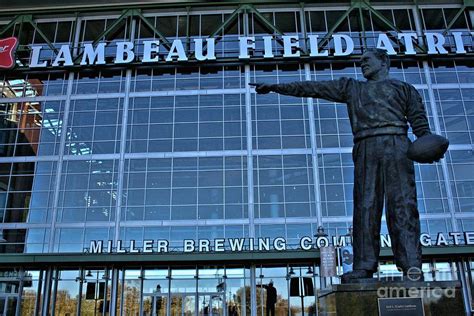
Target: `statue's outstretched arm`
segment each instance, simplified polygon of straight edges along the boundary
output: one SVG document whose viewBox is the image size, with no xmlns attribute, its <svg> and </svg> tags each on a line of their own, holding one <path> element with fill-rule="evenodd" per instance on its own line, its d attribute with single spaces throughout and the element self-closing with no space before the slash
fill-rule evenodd
<svg viewBox="0 0 474 316">
<path fill-rule="evenodd" d="M 326 99 L 330 101 L 346 103 L 347 101 L 347 95 L 350 95 L 349 91 L 353 85 L 353 79 L 342 78 L 338 80 L 322 81 L 305 81 L 280 84 L 250 83 L 250 85 L 255 87 L 255 91 L 259 94 L 265 94 L 271 92 L 298 97 L 309 97 Z"/>
</svg>

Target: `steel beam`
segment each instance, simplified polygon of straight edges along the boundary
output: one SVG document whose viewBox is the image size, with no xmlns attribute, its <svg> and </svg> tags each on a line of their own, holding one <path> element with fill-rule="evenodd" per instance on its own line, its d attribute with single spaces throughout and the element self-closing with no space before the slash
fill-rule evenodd
<svg viewBox="0 0 474 316">
<path fill-rule="evenodd" d="M 246 5 L 240 5 L 230 16 L 225 19 L 223 23 L 216 28 L 208 37 L 208 38 L 212 38 L 217 36 L 220 32 L 225 32 L 226 29 L 229 25 L 231 23 L 238 17 L 239 13 L 243 12 Z M 203 51 L 207 46 L 207 41 L 203 41 Z M 222 36 L 218 36 L 216 39 L 216 42 L 220 40 Z M 194 52 L 191 56 L 191 58 L 194 57 Z M 189 18 L 188 20 L 188 26 L 189 24 Z"/>
<path fill-rule="evenodd" d="M 134 10 L 134 16 L 138 17 L 157 37 L 158 35 L 158 37 L 163 45 L 169 50 L 171 48 L 171 44 L 161 32 L 144 17 L 141 11 L 142 10 Z"/>
<path fill-rule="evenodd" d="M 331 28 L 323 38 L 319 41 L 318 46 L 318 50 L 319 50 L 329 43 L 330 39 L 336 30 L 341 24 L 349 15 L 359 4 L 358 2 L 354 2 L 356 3 L 352 3 L 350 8 L 335 22 Z"/>
<path fill-rule="evenodd" d="M 255 15 L 258 19 L 260 21 L 267 27 L 273 31 L 274 32 L 282 36 L 285 34 L 281 31 L 274 25 L 269 21 L 257 10 L 255 8 L 253 5 L 246 5 L 246 9 L 247 9 Z"/>
<path fill-rule="evenodd" d="M 33 20 L 31 15 L 26 15 L 28 16 L 23 16 L 23 22 L 28 22 L 43 39 L 45 41 L 52 51 L 54 51 L 57 55 L 58 51 L 58 50 L 53 44 L 41 30 Z"/>
<path fill-rule="evenodd" d="M 263 16 L 253 5 L 249 4 L 245 6 L 245 10 L 247 10 L 255 15 L 260 22 L 261 22 L 268 28 L 274 32 L 281 36 L 284 36 L 285 34 Z M 299 52 L 300 51 L 304 53 L 302 54 L 308 54 L 305 50 L 300 47 L 298 47 Z M 276 39 L 278 43 L 283 46 L 283 41 L 278 38 Z"/>
<path fill-rule="evenodd" d="M 110 26 L 97 36 L 97 38 L 93 41 L 92 46 L 96 46 L 102 39 L 102 38 L 106 36 L 116 29 L 120 24 L 123 21 L 128 18 L 131 14 L 132 9 L 126 9 L 128 10 L 124 10 L 117 20 Z M 76 58 L 75 59 L 76 63 L 82 56 L 84 52 L 79 52 Z"/>
<path fill-rule="evenodd" d="M 226 28 L 230 25 L 229 24 L 233 22 L 243 10 L 242 7 L 244 6 L 239 6 L 228 18 L 224 20 L 224 21 L 220 26 L 216 28 L 216 30 L 212 32 L 209 36 L 209 38 L 217 36 L 221 31 L 225 32 Z"/>
<path fill-rule="evenodd" d="M 459 18 L 464 12 L 466 8 L 466 5 L 463 5 L 456 14 L 455 16 L 450 22 L 447 26 L 447 27 L 443 33 L 443 35 L 446 35 L 457 21 Z"/>
<path fill-rule="evenodd" d="M 33 20 L 32 15 L 18 15 L 9 22 L 0 32 L 0 38 L 4 33 L 10 29 L 17 23 L 23 24 L 24 23 L 29 23 L 41 37 L 47 44 L 50 48 L 52 50 L 57 54 L 58 50 L 48 38 L 41 30 Z M 21 37 L 21 33 L 20 31 L 20 35 Z"/>
<path fill-rule="evenodd" d="M 381 14 L 376 10 L 368 4 L 367 3 L 366 7 L 368 10 L 383 22 L 393 30 L 397 32 L 398 33 L 404 33 L 398 27 L 392 24 L 392 22 L 387 19 Z M 418 42 L 414 42 L 414 46 L 418 48 L 422 53 L 426 53 L 426 48 L 423 47 L 418 44 Z"/>
<path fill-rule="evenodd" d="M 358 9 L 359 15 L 359 19 L 362 31 L 362 38 L 363 46 L 366 47 L 367 47 L 366 31 L 365 26 L 363 12 L 363 10 L 361 6 L 359 6 Z"/>
<path fill-rule="evenodd" d="M 18 15 L 9 22 L 0 32 L 0 36 L 4 36 L 2 35 L 11 28 L 17 23 L 21 23 L 23 15 Z"/>
</svg>

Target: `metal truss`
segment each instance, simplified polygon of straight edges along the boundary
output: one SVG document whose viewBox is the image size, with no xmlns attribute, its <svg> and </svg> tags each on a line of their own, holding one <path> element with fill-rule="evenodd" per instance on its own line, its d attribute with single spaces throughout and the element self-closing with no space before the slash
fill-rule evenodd
<svg viewBox="0 0 474 316">
<path fill-rule="evenodd" d="M 463 14 L 466 10 L 466 9 L 474 7 L 474 0 L 464 0 L 463 3 L 462 7 L 459 9 L 455 16 L 447 26 L 446 30 L 443 33 L 443 35 L 446 35 L 458 20 Z"/>
<path fill-rule="evenodd" d="M 161 44 L 169 50 L 171 48 L 171 44 L 161 31 L 154 26 L 143 14 L 141 9 L 135 9 L 132 8 L 123 10 L 120 16 L 109 26 L 92 41 L 92 46 L 95 46 L 107 36 L 124 27 L 129 19 L 134 19 L 144 24 L 156 37 L 160 39 Z M 239 15 L 248 12 L 253 13 L 256 18 L 268 29 L 279 35 L 284 35 L 284 33 L 276 27 L 273 23 L 269 21 L 251 4 L 242 4 L 228 16 L 222 24 L 218 25 L 215 29 L 209 36 L 209 38 L 214 38 L 218 41 L 222 39 L 222 34 L 234 22 L 238 19 Z M 18 23 L 29 23 L 47 44 L 52 51 L 58 54 L 58 49 L 53 45 L 53 41 L 45 35 L 34 21 L 32 15 L 18 15 L 11 20 L 0 32 L 0 37 Z M 189 45 L 189 19 L 190 11 L 188 6 L 187 15 L 187 42 Z M 74 30 L 78 29 L 80 21 L 76 18 L 82 14 L 78 12 L 75 13 L 76 19 L 73 26 Z M 82 57 L 83 52 L 79 52 L 75 58 L 76 62 Z M 204 44 L 204 48 L 207 46 L 207 40 Z"/>
<path fill-rule="evenodd" d="M 364 21 L 364 10 L 370 12 L 386 26 L 398 33 L 404 33 L 400 29 L 385 17 L 372 6 L 369 1 L 365 0 L 352 0 L 350 8 L 335 22 L 324 37 L 319 41 L 318 45 L 318 49 L 324 48 L 329 42 L 331 38 L 334 33 L 347 19 L 352 12 L 357 11 L 360 23 L 363 41 L 366 47 L 366 29 Z M 426 53 L 426 48 L 421 46 L 419 43 L 415 42 L 414 44 L 417 49 L 422 53 Z M 396 37 L 391 39 L 396 42 Z"/>
<path fill-rule="evenodd" d="M 4 35 L 7 31 L 13 28 L 17 23 L 20 24 L 20 38 L 21 36 L 21 31 L 24 24 L 26 23 L 32 26 L 35 30 L 47 44 L 51 50 L 57 53 L 58 49 L 54 46 L 51 40 L 45 35 L 34 21 L 32 15 L 21 15 L 17 16 L 6 25 L 0 32 L 0 37 Z"/>
</svg>

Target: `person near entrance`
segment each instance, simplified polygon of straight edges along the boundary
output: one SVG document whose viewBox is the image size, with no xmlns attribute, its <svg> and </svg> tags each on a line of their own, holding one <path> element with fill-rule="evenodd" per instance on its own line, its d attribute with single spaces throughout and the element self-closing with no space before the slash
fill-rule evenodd
<svg viewBox="0 0 474 316">
<path fill-rule="evenodd" d="M 156 316 L 159 316 L 161 311 L 162 305 L 163 300 L 161 295 L 161 285 L 159 284 L 157 284 L 155 294 L 157 294 L 155 297 L 156 301 L 156 305 L 155 310 L 156 308 L 155 312 Z"/>
<path fill-rule="evenodd" d="M 390 61 L 386 51 L 379 49 L 367 49 L 360 59 L 363 76 L 368 80 L 362 81 L 350 78 L 326 81 L 309 81 L 280 84 L 250 83 L 258 94 L 265 94 L 271 92 L 299 97 L 307 97 L 320 98 L 334 102 L 346 103 L 354 139 L 353 155 L 354 167 L 354 183 L 353 242 L 354 256 L 353 271 L 344 274 L 342 278 L 343 283 L 352 282 L 362 278 L 371 278 L 378 266 L 382 209 L 385 201 L 387 224 L 397 265 L 409 278 L 415 274 L 421 279 L 421 254 L 419 213 L 417 206 L 414 165 L 413 161 L 408 158 L 407 153 L 410 143 L 407 134 L 409 124 L 417 138 L 431 134 L 427 117 L 421 97 L 413 86 L 405 82 L 389 78 Z"/>
<path fill-rule="evenodd" d="M 270 280 L 269 284 L 268 285 L 264 284 L 258 284 L 255 286 L 266 289 L 266 316 L 275 316 L 275 305 L 277 301 L 277 291 L 275 287 L 273 285 L 273 280 Z"/>
</svg>

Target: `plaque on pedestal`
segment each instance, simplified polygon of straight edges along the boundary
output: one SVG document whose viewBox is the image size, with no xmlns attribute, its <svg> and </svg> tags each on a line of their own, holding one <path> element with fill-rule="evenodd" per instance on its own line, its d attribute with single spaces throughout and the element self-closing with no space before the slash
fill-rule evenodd
<svg viewBox="0 0 474 316">
<path fill-rule="evenodd" d="M 357 283 L 333 285 L 319 293 L 319 316 L 389 316 L 393 315 L 414 316 L 423 316 L 454 315 L 459 316 L 466 315 L 464 309 L 461 286 L 459 282 L 455 281 L 421 282 L 378 282 L 374 278 L 375 282 L 367 283 Z M 405 310 L 395 312 L 396 308 Z M 423 310 L 424 314 L 419 313 L 420 308 Z M 415 302 L 421 302 L 421 305 L 416 305 Z M 392 306 L 388 306 L 391 299 Z M 415 299 L 410 302 L 409 299 Z"/>
<path fill-rule="evenodd" d="M 403 298 L 379 298 L 378 300 L 379 316 L 397 316 L 401 315 L 406 316 L 424 316 L 423 302 L 421 297 L 416 298 L 408 297 Z"/>
</svg>

